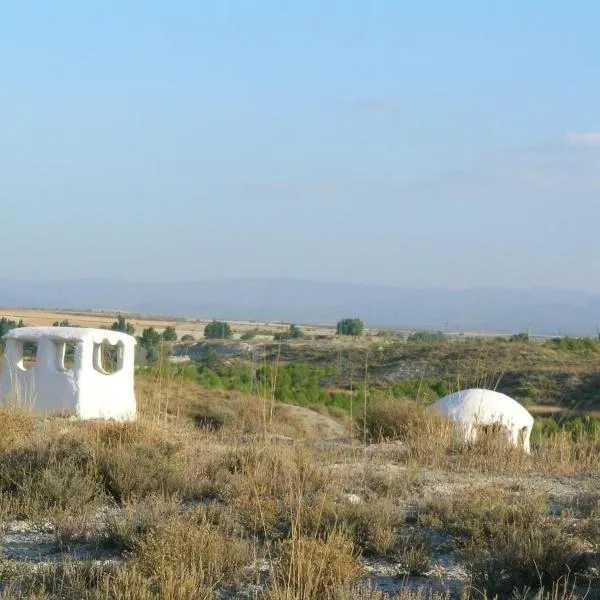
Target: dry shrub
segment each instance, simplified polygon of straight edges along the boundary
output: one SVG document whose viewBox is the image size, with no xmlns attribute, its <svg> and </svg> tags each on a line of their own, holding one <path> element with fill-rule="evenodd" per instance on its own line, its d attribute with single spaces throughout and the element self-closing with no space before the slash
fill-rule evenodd
<svg viewBox="0 0 600 600">
<path fill-rule="evenodd" d="M 94 447 L 98 475 L 108 495 L 118 502 L 130 502 L 159 494 L 169 496 L 176 493 L 184 494 L 189 484 L 185 464 L 185 440 L 181 438 L 185 431 L 175 427 L 167 429 L 162 425 L 141 419 L 131 422 L 119 422 L 97 421 L 78 424 L 79 433 L 87 438 Z"/>
<path fill-rule="evenodd" d="M 82 543 L 91 542 L 97 543 L 101 533 L 101 523 L 88 513 L 83 512 L 77 515 L 74 515 L 64 512 L 55 515 L 50 518 L 50 523 L 53 529 L 53 540 L 57 548 L 62 552 L 66 553 L 75 550 L 76 546 Z"/>
<path fill-rule="evenodd" d="M 368 468 L 364 474 L 363 480 L 364 488 L 368 496 L 379 497 L 383 496 L 397 501 L 407 496 L 410 491 L 420 479 L 420 474 L 418 470 L 407 468 L 400 471 L 394 470 L 391 465 L 385 465 L 381 469 L 373 468 L 373 465 L 368 465 Z"/>
<path fill-rule="evenodd" d="M 348 589 L 339 590 L 332 598 L 332 600 L 450 600 L 448 595 L 420 589 L 414 589 L 411 587 L 403 585 L 397 592 L 381 591 L 370 585 L 356 585 Z M 487 600 L 480 596 L 476 596 L 477 600 Z M 466 596 L 461 596 L 461 600 L 469 600 Z"/>
<path fill-rule="evenodd" d="M 491 485 L 489 486 L 471 486 L 461 489 L 459 493 L 448 495 L 438 495 L 431 499 L 424 501 L 419 508 L 419 520 L 423 525 L 441 529 L 454 536 L 460 546 L 492 538 L 507 528 L 524 529 L 534 521 L 546 515 L 547 509 L 546 502 L 543 496 L 533 490 L 523 490 L 519 493 Z"/>
<path fill-rule="evenodd" d="M 142 423 L 119 424 L 115 423 L 63 423 L 52 421 L 39 428 L 31 437 L 22 439 L 10 450 L 0 453 L 0 495 L 10 497 L 10 507 L 3 506 L 5 515 L 33 518 L 55 514 L 62 511 L 78 514 L 111 497 L 118 502 L 130 501 L 158 494 L 166 495 L 183 494 L 191 485 L 181 444 L 172 443 L 165 434 Z"/>
<path fill-rule="evenodd" d="M 97 445 L 109 448 L 141 444 L 165 444 L 176 431 L 175 427 L 167 428 L 157 423 L 138 418 L 137 420 L 120 422 L 99 420 L 78 422 L 73 425 L 88 439 Z"/>
<path fill-rule="evenodd" d="M 475 441 L 460 445 L 452 466 L 458 469 L 467 469 L 485 472 L 500 471 L 510 473 L 523 471 L 532 464 L 532 457 L 526 454 L 522 447 L 513 445 L 507 438 L 505 429 L 501 427 L 482 427 L 477 432 Z"/>
<path fill-rule="evenodd" d="M 103 490 L 96 478 L 93 454 L 91 447 L 80 439 L 66 435 L 48 435 L 4 453 L 0 453 L 0 492 L 11 496 L 11 510 L 14 516 L 36 519 L 49 514 L 54 514 L 62 511 L 78 513 L 103 499 Z"/>
<path fill-rule="evenodd" d="M 130 561 L 113 580 L 106 583 L 106 590 L 110 597 L 129 598 L 142 598 L 149 597 L 181 600 L 213 597 L 217 587 L 236 586 L 244 580 L 246 566 L 252 561 L 253 551 L 249 544 L 238 537 L 226 534 L 217 527 L 205 521 L 182 518 L 172 518 L 167 520 L 136 543 Z"/>
<path fill-rule="evenodd" d="M 243 434 L 255 434 L 264 433 L 267 415 L 265 403 L 256 396 L 245 397 L 234 393 L 225 395 L 221 392 L 215 392 L 214 397 L 194 407 L 192 418 L 197 426 L 211 430 L 223 430 Z"/>
<path fill-rule="evenodd" d="M 522 527 L 508 527 L 491 538 L 484 544 L 475 544 L 466 551 L 467 566 L 475 585 L 485 590 L 491 595 L 498 594 L 504 597 L 516 591 L 520 592 L 541 587 L 551 588 L 557 581 L 564 580 L 585 570 L 587 563 L 581 542 L 565 531 L 565 524 L 549 517 L 537 520 Z"/>
<path fill-rule="evenodd" d="M 104 520 L 103 535 L 103 545 L 122 551 L 132 551 L 137 543 L 152 531 L 156 529 L 169 519 L 176 515 L 180 508 L 179 503 L 174 499 L 168 499 L 161 496 L 153 496 L 140 503 L 126 504 L 119 510 L 114 510 L 107 513 Z"/>
<path fill-rule="evenodd" d="M 205 474 L 211 482 L 210 487 L 215 491 L 217 498 L 226 503 L 234 510 L 240 523 L 248 533 L 273 538 L 290 535 L 292 529 L 298 528 L 304 531 L 318 528 L 321 514 L 331 486 L 331 476 L 319 463 L 315 455 L 308 449 L 283 446 L 275 448 L 269 444 L 251 443 L 231 450 L 207 467 Z"/>
<path fill-rule="evenodd" d="M 12 599 L 43 600 L 51 598 L 101 598 L 98 592 L 106 578 L 115 573 L 117 567 L 113 564 L 101 564 L 90 561 L 78 561 L 70 557 L 58 563 L 40 563 L 34 568 L 26 564 L 0 563 L 0 580 L 9 584 L 1 591 L 0 598 Z"/>
<path fill-rule="evenodd" d="M 571 434 L 565 431 L 556 433 L 542 439 L 536 457 L 536 471 L 547 474 L 580 474 L 600 470 L 600 443 L 593 440 L 573 440 Z"/>
<path fill-rule="evenodd" d="M 378 397 L 367 404 L 364 420 L 357 419 L 356 424 L 359 429 L 358 435 L 361 440 L 366 433 L 368 441 L 375 443 L 393 440 L 410 441 L 414 439 L 416 430 L 422 433 L 424 422 L 430 418 L 436 419 L 437 413 L 428 413 L 422 405 L 412 401 L 395 399 L 390 397 Z"/>
<path fill-rule="evenodd" d="M 354 504 L 331 504 L 326 508 L 324 522 L 329 524 L 328 531 L 338 529 L 354 542 L 355 546 L 363 555 L 391 559 L 399 565 L 399 569 L 402 573 L 421 574 L 429 568 L 431 550 L 419 529 L 405 527 L 406 521 L 404 510 L 394 503 L 391 498 L 376 498 L 369 502 Z"/>
<path fill-rule="evenodd" d="M 168 443 L 148 443 L 140 442 L 129 445 L 123 445 L 112 447 L 99 447 L 97 454 L 97 467 L 99 476 L 107 493 L 118 502 L 130 502 L 138 500 L 157 494 L 161 494 L 166 496 L 179 493 L 184 494 L 188 486 L 186 475 L 184 459 L 178 452 L 176 447 Z"/>
<path fill-rule="evenodd" d="M 357 420 L 358 436 L 362 439 L 364 435 L 371 442 L 378 443 L 396 440 L 404 442 L 408 449 L 407 458 L 423 464 L 436 466 L 443 462 L 446 455 L 455 442 L 455 434 L 453 424 L 441 416 L 438 412 L 430 410 L 422 404 L 407 400 L 399 400 L 388 397 L 379 397 L 367 404 L 366 414 L 363 420 Z"/>
<path fill-rule="evenodd" d="M 381 498 L 368 503 L 353 504 L 347 505 L 338 517 L 339 521 L 353 538 L 356 544 L 366 555 L 392 557 L 396 546 L 398 530 L 405 520 L 404 511 L 387 498 Z"/>
<path fill-rule="evenodd" d="M 431 550 L 428 541 L 419 529 L 411 528 L 411 529 L 400 531 L 396 539 L 392 550 L 391 557 L 398 565 L 398 575 L 422 576 L 429 570 L 431 563 Z"/>
<path fill-rule="evenodd" d="M 546 501 L 542 495 L 532 490 L 521 490 L 518 494 L 502 488 L 482 487 L 468 488 L 451 497 L 439 497 L 424 504 L 421 508 L 420 520 L 423 524 L 443 529 L 454 537 L 462 553 L 475 585 L 492 595 L 499 594 L 504 598 L 515 590 L 521 591 L 525 588 L 550 587 L 562 577 L 580 572 L 585 568 L 582 542 L 567 531 L 568 522 L 548 516 Z"/>
<path fill-rule="evenodd" d="M 35 421 L 31 413 L 21 410 L 9 410 L 1 408 L 0 411 L 0 452 L 6 452 L 18 445 L 28 441 L 33 435 L 35 428 Z"/>
<path fill-rule="evenodd" d="M 300 599 L 304 600 L 332 598 L 346 590 L 361 577 L 362 571 L 356 556 L 352 542 L 338 532 L 333 532 L 325 539 L 318 539 L 300 536 L 286 540 L 279 545 L 280 562 L 276 563 L 272 588 L 270 597 L 280 599 Z"/>
<path fill-rule="evenodd" d="M 579 515 L 585 517 L 597 517 L 600 512 L 600 491 L 596 490 L 588 490 L 579 492 L 569 501 L 569 508 L 575 511 Z"/>
</svg>

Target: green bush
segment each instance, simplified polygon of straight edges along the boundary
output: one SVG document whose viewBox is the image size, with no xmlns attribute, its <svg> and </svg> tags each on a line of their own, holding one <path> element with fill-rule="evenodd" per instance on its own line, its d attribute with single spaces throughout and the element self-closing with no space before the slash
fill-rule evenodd
<svg viewBox="0 0 600 600">
<path fill-rule="evenodd" d="M 530 341 L 529 336 L 529 334 L 525 332 L 521 332 L 523 333 L 514 334 L 510 336 L 508 341 L 512 343 L 527 343 Z"/>
<path fill-rule="evenodd" d="M 545 347 L 559 350 L 576 352 L 586 356 L 591 352 L 596 353 L 600 348 L 600 342 L 595 338 L 585 337 L 581 338 L 577 338 L 567 336 L 560 338 L 555 338 L 545 341 L 543 345 Z"/>
<path fill-rule="evenodd" d="M 224 387 L 223 381 L 216 372 L 205 366 L 201 371 L 198 377 L 198 380 L 200 384 L 206 387 L 213 388 L 220 388 Z"/>
<path fill-rule="evenodd" d="M 160 342 L 162 338 L 161 334 L 153 327 L 150 327 L 143 330 L 140 338 L 138 338 L 138 342 L 143 346 L 149 348 L 153 346 L 157 346 Z"/>
<path fill-rule="evenodd" d="M 302 330 L 294 324 L 291 324 L 288 330 L 283 332 L 278 332 L 274 334 L 274 340 L 300 339 L 304 336 Z"/>
<path fill-rule="evenodd" d="M 409 335 L 406 342 L 413 343 L 423 344 L 428 343 L 438 343 L 444 341 L 445 338 L 443 332 L 418 331 Z"/>
<path fill-rule="evenodd" d="M 110 328 L 111 330 L 126 333 L 133 336 L 135 333 L 135 328 L 132 324 L 127 322 L 125 318 L 121 315 L 118 315 L 116 321 L 112 324 Z"/>
<path fill-rule="evenodd" d="M 338 320 L 336 331 L 338 335 L 344 335 L 359 336 L 363 334 L 364 328 L 364 324 L 362 320 L 358 318 L 345 318 L 339 321 Z"/>
<path fill-rule="evenodd" d="M 17 328 L 26 326 L 22 319 L 18 322 L 9 319 L 3 316 L 0 320 L 0 337 L 4 336 L 7 333 L 11 330 Z"/>
<path fill-rule="evenodd" d="M 164 331 L 162 335 L 162 338 L 164 341 L 171 342 L 177 341 L 177 334 L 174 326 L 167 326 Z"/>
<path fill-rule="evenodd" d="M 227 322 L 221 321 L 213 320 L 205 326 L 204 331 L 204 337 L 212 339 L 228 339 L 232 337 L 232 331 L 230 326 Z"/>
</svg>

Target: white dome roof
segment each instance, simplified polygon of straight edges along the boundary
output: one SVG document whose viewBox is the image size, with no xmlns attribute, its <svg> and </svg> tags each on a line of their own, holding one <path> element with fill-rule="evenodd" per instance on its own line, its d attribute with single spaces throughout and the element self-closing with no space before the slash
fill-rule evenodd
<svg viewBox="0 0 600 600">
<path fill-rule="evenodd" d="M 484 423 L 499 422 L 509 426 L 511 425 L 520 428 L 526 427 L 530 429 L 533 425 L 534 419 L 528 411 L 518 402 L 506 395 L 492 390 L 476 388 L 463 390 L 446 396 L 433 403 L 431 408 L 439 411 L 445 416 L 456 421 L 473 423 L 478 421 Z"/>
</svg>

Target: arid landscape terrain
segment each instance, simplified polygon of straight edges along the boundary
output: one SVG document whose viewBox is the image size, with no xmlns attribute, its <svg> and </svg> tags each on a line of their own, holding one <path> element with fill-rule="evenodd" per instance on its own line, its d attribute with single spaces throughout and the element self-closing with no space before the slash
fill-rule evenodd
<svg viewBox="0 0 600 600">
<path fill-rule="evenodd" d="M 171 599 L 221 598 L 310 599 L 540 598 L 558 600 L 600 597 L 600 431 L 598 424 L 600 347 L 597 340 L 528 341 L 525 337 L 454 340 L 423 332 L 409 336 L 380 331 L 357 337 L 336 336 L 333 328 L 312 329 L 300 326 L 300 339 L 251 339 L 247 349 L 236 340 L 203 340 L 204 322 L 180 323 L 170 319 L 131 317 L 138 336 L 146 328 L 176 327 L 178 336 L 193 334 L 194 342 L 159 342 L 169 350 L 138 367 L 135 384 L 139 418 L 133 423 L 72 420 L 69 416 L 41 417 L 26 405 L 5 406 L 0 416 L 0 518 L 2 522 L 0 584 L 4 598 Z M 504 390 L 529 407 L 536 418 L 530 456 L 508 445 L 493 432 L 482 433 L 474 445 L 465 445 L 455 435 L 451 424 L 426 408 L 436 397 L 471 384 Z M 47 325 L 67 319 L 71 325 L 110 327 L 117 314 L 11 310 L 2 315 L 32 325 Z M 287 324 L 230 323 L 235 334 L 259 327 L 285 333 Z M 184 348 L 183 360 L 172 361 L 174 348 Z"/>
</svg>

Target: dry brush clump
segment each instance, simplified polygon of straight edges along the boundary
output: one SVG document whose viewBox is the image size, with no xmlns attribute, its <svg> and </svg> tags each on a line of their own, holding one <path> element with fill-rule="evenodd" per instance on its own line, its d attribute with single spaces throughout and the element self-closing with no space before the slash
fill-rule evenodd
<svg viewBox="0 0 600 600">
<path fill-rule="evenodd" d="M 168 432 L 143 423 L 75 423 L 59 420 L 39 423 L 34 432 L 13 443 L 10 448 L 0 453 L 0 494 L 5 500 L 3 511 L 6 517 L 38 519 L 65 513 L 78 513 L 111 501 L 119 503 L 158 494 L 168 495 L 177 494 L 184 495 L 192 484 L 187 475 L 184 443 L 173 442 Z"/>
<path fill-rule="evenodd" d="M 214 498 L 231 507 L 237 515 L 240 526 L 250 534 L 272 539 L 289 536 L 292 530 L 318 529 L 321 521 L 320 516 L 335 484 L 331 475 L 321 464 L 313 451 L 309 448 L 285 446 L 261 442 L 248 442 L 231 448 L 205 465 L 203 473 L 206 491 Z"/>
<path fill-rule="evenodd" d="M 420 508 L 420 520 L 423 525 L 446 532 L 454 539 L 462 555 L 476 589 L 484 590 L 492 597 L 496 595 L 502 597 L 529 589 L 550 588 L 558 582 L 579 576 L 584 582 L 589 580 L 588 568 L 590 564 L 586 543 L 572 532 L 571 523 L 567 520 L 548 513 L 547 498 L 533 489 L 524 487 L 518 490 L 509 490 L 500 487 L 479 485 L 464 489 L 450 496 L 440 496 L 424 501 Z"/>
<path fill-rule="evenodd" d="M 279 560 L 275 563 L 273 583 L 266 597 L 274 600 L 304 600 L 322 598 L 331 598 L 350 589 L 361 575 L 361 567 L 356 555 L 353 543 L 341 533 L 333 531 L 324 540 L 300 535 L 281 542 L 278 549 Z"/>
</svg>

